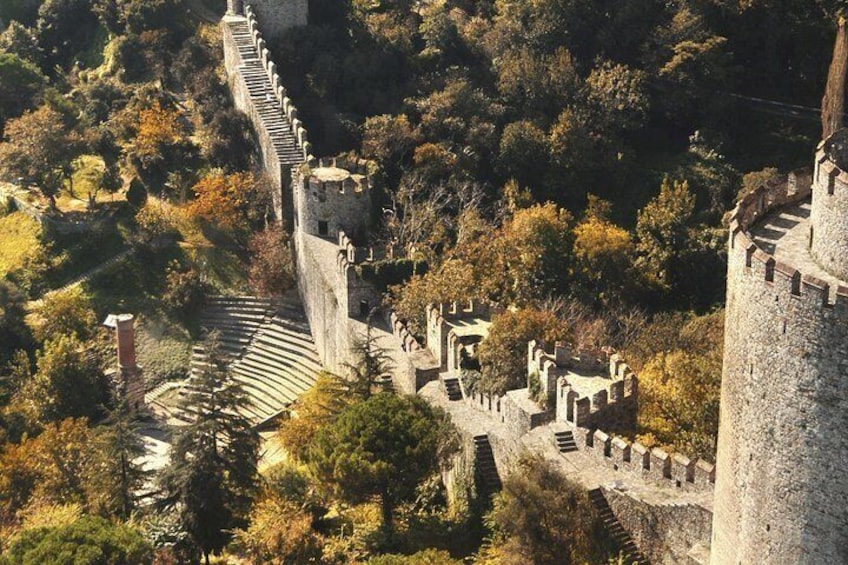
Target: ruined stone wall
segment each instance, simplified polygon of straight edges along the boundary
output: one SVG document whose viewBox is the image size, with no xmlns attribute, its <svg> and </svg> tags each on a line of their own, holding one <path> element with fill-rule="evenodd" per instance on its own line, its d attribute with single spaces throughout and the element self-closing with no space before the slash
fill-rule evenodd
<svg viewBox="0 0 848 565">
<path fill-rule="evenodd" d="M 743 199 L 731 218 L 724 358 L 711 563 L 718 565 L 745 563 L 848 563 L 848 408 L 848 288 L 840 287 L 832 294 L 827 284 L 775 259 L 757 247 L 746 233 L 752 222 L 773 208 L 809 197 L 809 187 L 795 176 L 762 186 Z"/>
<path fill-rule="evenodd" d="M 603 487 L 602 491 L 611 509 L 622 526 L 629 533 L 641 552 L 655 565 L 693 565 L 703 563 L 698 557 L 698 549 L 709 545 L 711 528 L 712 513 L 702 506 L 694 504 L 652 504 L 627 491 Z M 786 563 L 783 561 L 753 560 L 744 563 Z"/>
<path fill-rule="evenodd" d="M 812 255 L 824 269 L 843 280 L 848 280 L 848 173 L 839 167 L 848 165 L 842 157 L 848 147 L 848 130 L 841 130 L 820 144 L 817 150 L 812 190 L 811 229 L 810 238 Z"/>
</svg>

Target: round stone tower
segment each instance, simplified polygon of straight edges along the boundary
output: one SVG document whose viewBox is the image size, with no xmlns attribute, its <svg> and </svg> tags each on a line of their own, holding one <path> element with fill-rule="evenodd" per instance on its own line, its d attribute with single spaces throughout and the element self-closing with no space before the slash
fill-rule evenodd
<svg viewBox="0 0 848 565">
<path fill-rule="evenodd" d="M 337 240 L 339 232 L 345 232 L 349 237 L 362 240 L 367 232 L 371 216 L 371 179 L 367 172 L 367 162 L 349 163 L 334 159 L 322 159 L 317 166 L 308 171 L 308 177 L 301 170 L 295 174 L 294 189 L 296 228 L 304 233 Z"/>
<path fill-rule="evenodd" d="M 741 199 L 731 218 L 724 359 L 711 554 L 712 565 L 848 563 L 848 326 L 848 174 L 841 172 L 846 134 L 844 129 L 819 145 L 813 174 L 798 172 L 766 183 Z"/>
</svg>

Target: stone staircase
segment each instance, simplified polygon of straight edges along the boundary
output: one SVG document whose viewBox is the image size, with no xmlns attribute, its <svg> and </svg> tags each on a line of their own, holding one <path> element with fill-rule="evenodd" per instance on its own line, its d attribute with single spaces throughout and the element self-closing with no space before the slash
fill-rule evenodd
<svg viewBox="0 0 848 565">
<path fill-rule="evenodd" d="M 452 376 L 454 377 L 446 377 L 442 379 L 443 387 L 447 397 L 451 401 L 462 400 L 463 396 L 458 377 Z"/>
<path fill-rule="evenodd" d="M 572 431 L 568 430 L 554 431 L 554 438 L 558 451 L 562 453 L 567 453 L 577 451 L 578 447 Z"/>
<path fill-rule="evenodd" d="M 279 301 L 250 297 L 212 297 L 201 318 L 201 325 L 205 333 L 215 330 L 219 331 L 220 349 L 233 377 L 248 395 L 251 404 L 242 410 L 255 426 L 260 426 L 277 417 L 301 394 L 313 385 L 322 368 L 315 349 L 303 309 L 295 300 Z M 163 409 L 168 416 L 184 422 L 190 421 L 193 415 L 173 407 L 166 407 L 156 400 L 158 396 L 180 385 L 166 382 L 147 394 L 148 402 Z M 195 375 L 207 368 L 209 361 L 204 345 L 200 343 L 193 347 L 190 372 Z M 188 393 L 187 380 L 180 390 L 180 396 Z"/>
<path fill-rule="evenodd" d="M 598 511 L 601 519 L 607 531 L 622 553 L 624 561 L 627 565 L 649 565 L 649 561 L 642 555 L 635 543 L 627 532 L 621 525 L 611 509 L 601 489 L 597 488 L 588 491 L 589 497 L 592 504 Z"/>
<path fill-rule="evenodd" d="M 487 434 L 483 434 L 474 436 L 475 459 L 476 475 L 479 483 L 488 494 L 492 494 L 500 490 L 502 485 L 497 469 L 489 439 Z"/>
<path fill-rule="evenodd" d="M 303 393 L 314 384 L 322 369 L 307 324 L 278 314 L 262 326 L 256 334 L 244 355 L 230 365 L 231 373 L 249 395 L 252 403 L 246 414 L 256 426 L 261 425 L 275 418 Z"/>
<path fill-rule="evenodd" d="M 240 71 L 246 83 L 250 97 L 269 134 L 280 164 L 285 165 L 296 165 L 304 162 L 303 149 L 300 147 L 293 131 L 292 125 L 276 97 L 271 82 L 253 43 L 246 18 L 230 18 L 226 22 L 231 31 L 242 62 Z"/>
</svg>

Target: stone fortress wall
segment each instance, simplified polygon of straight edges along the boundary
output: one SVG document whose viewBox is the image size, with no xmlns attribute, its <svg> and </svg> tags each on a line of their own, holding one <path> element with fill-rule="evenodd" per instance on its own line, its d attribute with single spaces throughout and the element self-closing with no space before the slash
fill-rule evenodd
<svg viewBox="0 0 848 565">
<path fill-rule="evenodd" d="M 610 385 L 590 394 L 579 392 L 566 370 L 600 355 L 554 349 L 549 354 L 538 344 L 528 344 L 528 374 L 536 372 L 549 399 L 549 410 L 528 408 L 526 388 L 498 399 L 467 395 L 464 401 L 522 433 L 552 421 L 573 433 L 578 451 L 630 483 L 668 487 L 670 504 L 676 493 L 716 490 L 711 562 L 717 564 L 772 562 L 848 562 L 848 477 L 848 399 L 841 379 L 848 371 L 848 286 L 833 279 L 845 280 L 848 234 L 848 174 L 841 171 L 842 132 L 819 146 L 810 211 L 809 253 L 829 274 L 797 264 L 757 243 L 748 230 L 779 209 L 801 204 L 811 196 L 809 175 L 794 173 L 781 180 L 768 182 L 742 199 L 731 220 L 725 364 L 717 467 L 613 437 L 609 425 L 634 413 L 638 395 L 638 379 L 620 359 L 610 356 Z M 368 175 L 357 163 L 315 161 L 302 123 L 280 80 L 258 28 L 260 18 L 271 36 L 306 22 L 305 2 L 255 1 L 245 4 L 230 0 L 231 13 L 224 20 L 225 56 L 235 103 L 251 117 L 266 169 L 279 187 L 279 199 L 292 208 L 300 290 L 320 356 L 328 369 L 340 368 L 358 331 L 361 337 L 366 312 L 378 305 L 378 295 L 356 275 L 357 266 L 374 259 L 373 252 L 355 245 L 366 231 L 371 187 Z M 404 392 L 414 392 L 441 374 L 458 369 L 458 348 L 470 339 L 449 323 L 485 317 L 482 304 L 465 306 L 441 305 L 428 309 L 427 346 L 422 346 L 392 312 L 384 322 L 396 348 L 396 386 Z M 686 543 L 703 538 L 709 508 L 642 506 L 629 492 L 610 493 L 609 500 L 627 530 L 637 532 L 647 547 L 670 549 L 669 540 L 680 538 L 680 528 L 694 528 Z M 280 132 L 295 140 L 297 161 L 280 148 Z M 496 457 L 502 438 L 491 438 Z M 266 85 L 257 91 L 257 77 Z"/>
<path fill-rule="evenodd" d="M 848 283 L 840 282 L 839 266 L 828 258 L 848 259 L 846 215 L 838 199 L 848 196 L 848 190 L 828 148 L 845 135 L 843 131 L 821 145 L 816 160 L 815 179 L 800 171 L 767 183 L 744 197 L 731 216 L 729 248 L 724 362 L 711 557 L 712 564 L 763 563 L 848 563 L 848 399 Z M 808 226 L 813 225 L 813 250 L 809 250 Z M 828 260 L 818 263 L 810 257 L 826 256 Z M 812 223 L 805 217 L 812 207 Z"/>
<path fill-rule="evenodd" d="M 286 197 L 290 191 L 291 171 L 301 164 L 315 161 L 306 131 L 298 117 L 298 110 L 288 96 L 262 34 L 253 6 L 257 1 L 245 2 L 230 0 L 222 25 L 225 67 L 235 107 L 248 115 L 256 138 L 263 170 L 277 188 L 272 194 L 277 219 L 292 219 L 291 199 Z M 279 15 L 280 20 L 291 25 L 306 25 L 306 16 Z M 281 32 L 279 28 L 268 25 L 263 17 L 263 25 L 273 37 Z M 288 10 L 267 10 L 273 2 L 260 2 L 266 11 L 288 15 Z M 292 4 L 301 5 L 300 1 L 292 0 Z M 307 1 L 303 0 L 303 10 Z"/>
</svg>

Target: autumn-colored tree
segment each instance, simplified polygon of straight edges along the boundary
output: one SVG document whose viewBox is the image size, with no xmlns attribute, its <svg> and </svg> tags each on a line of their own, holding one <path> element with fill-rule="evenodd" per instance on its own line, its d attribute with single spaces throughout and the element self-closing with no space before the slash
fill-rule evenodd
<svg viewBox="0 0 848 565">
<path fill-rule="evenodd" d="M 481 377 L 478 382 L 472 384 L 475 389 L 490 394 L 501 395 L 510 390 L 527 387 L 527 344 L 531 339 L 551 345 L 558 341 L 570 341 L 571 336 L 569 327 L 549 311 L 533 309 L 522 309 L 514 311 L 506 311 L 493 317 L 488 335 L 480 345 L 479 359 L 481 366 Z"/>
<path fill-rule="evenodd" d="M 193 148 L 179 111 L 163 106 L 156 100 L 152 105 L 139 110 L 135 122 L 135 136 L 123 148 L 140 173 L 148 180 L 155 179 L 163 183 L 170 165 L 184 167 L 189 159 Z"/>
<path fill-rule="evenodd" d="M 85 419 L 69 419 L 46 426 L 41 434 L 35 438 L 27 439 L 20 444 L 7 444 L 0 458 L 0 502 L 4 514 L 8 517 L 31 502 L 64 504 L 71 503 L 85 504 L 85 477 L 92 459 L 91 439 L 92 435 Z"/>
<path fill-rule="evenodd" d="M 0 144 L 0 169 L 5 175 L 15 178 L 23 178 L 26 182 L 34 184 L 55 208 L 55 197 L 71 170 L 71 164 L 75 158 L 79 145 L 76 137 L 69 132 L 60 113 L 48 106 L 42 106 L 36 110 L 24 113 L 20 118 L 9 120 L 4 131 L 5 142 Z"/>
<path fill-rule="evenodd" d="M 295 286 L 295 269 L 293 251 L 291 247 L 290 236 L 282 227 L 275 224 L 251 235 L 248 245 L 251 256 L 248 272 L 248 279 L 252 292 L 259 296 L 278 296 Z"/>
<path fill-rule="evenodd" d="M 416 143 L 416 139 L 413 128 L 405 115 L 396 116 L 386 115 L 369 117 L 365 122 L 362 146 L 363 155 L 367 158 L 376 160 L 389 173 L 397 173 L 401 165 L 409 156 Z"/>
<path fill-rule="evenodd" d="M 502 303 L 524 305 L 553 293 L 561 293 L 567 289 L 573 242 L 572 217 L 569 212 L 550 203 L 519 210 L 507 221 L 488 246 L 483 247 L 478 257 L 479 265 L 488 274 L 480 280 L 486 294 Z"/>
<path fill-rule="evenodd" d="M 192 189 L 195 194 L 195 199 L 188 206 L 189 213 L 195 217 L 202 218 L 227 231 L 232 231 L 244 226 L 247 219 L 247 208 L 253 194 L 258 191 L 257 180 L 252 173 L 237 173 L 226 175 L 217 173 L 202 178 Z"/>
<path fill-rule="evenodd" d="M 522 458 L 515 472 L 511 473 L 504 482 L 502 491 L 495 496 L 493 508 L 486 519 L 495 534 L 492 545 L 484 549 L 476 562 L 483 564 L 517 565 L 525 563 L 540 565 L 566 565 L 599 562 L 603 554 L 600 518 L 583 487 L 566 478 L 549 460 L 537 456 Z"/>
<path fill-rule="evenodd" d="M 639 425 L 643 441 L 648 444 L 658 444 L 691 457 L 713 460 L 717 438 L 722 364 L 724 316 L 722 310 L 712 314 L 693 318 L 685 322 L 677 333 L 668 340 L 663 348 L 655 353 L 639 371 L 640 385 Z"/>
<path fill-rule="evenodd" d="M 322 427 L 332 422 L 335 418 L 348 404 L 350 399 L 344 396 L 339 382 L 339 378 L 328 373 L 320 373 L 312 387 L 298 398 L 292 408 L 292 417 L 283 421 L 280 427 L 278 436 L 281 443 L 289 454 L 298 460 L 304 460 L 308 447 L 317 431 Z"/>
<path fill-rule="evenodd" d="M 415 335 L 422 336 L 426 334 L 426 309 L 429 304 L 467 300 L 480 296 L 479 288 L 475 280 L 473 266 L 458 259 L 448 259 L 436 270 L 423 275 L 414 275 L 407 283 L 390 287 L 390 302 L 393 309 L 400 318 L 406 321 L 408 329 Z"/>
<path fill-rule="evenodd" d="M 587 210 L 587 217 L 574 228 L 575 240 L 574 245 L 575 273 L 579 282 L 573 286 L 588 298 L 608 305 L 628 296 L 639 285 L 632 267 L 635 256 L 635 246 L 628 231 L 613 224 L 606 217 L 604 211 L 608 204 L 599 203 L 597 199 L 590 198 L 590 206 Z"/>
<path fill-rule="evenodd" d="M 91 305 L 90 298 L 79 285 L 55 293 L 47 294 L 28 319 L 29 324 L 34 336 L 39 342 L 43 342 L 51 337 L 66 335 L 75 337 L 81 340 L 85 340 L 92 336 L 97 327 L 97 317 Z"/>
<path fill-rule="evenodd" d="M 276 496 L 269 496 L 255 504 L 250 515 L 249 528 L 235 531 L 236 542 L 242 546 L 249 557 L 256 563 L 283 565 L 295 565 L 305 563 L 316 563 L 320 561 L 321 553 L 321 538 L 312 528 L 313 518 L 299 503 Z"/>
</svg>

